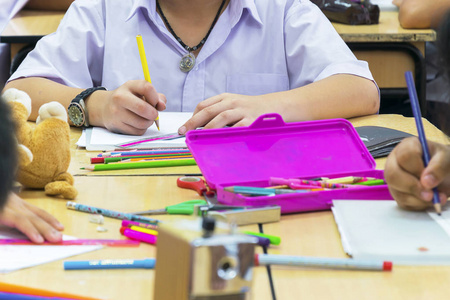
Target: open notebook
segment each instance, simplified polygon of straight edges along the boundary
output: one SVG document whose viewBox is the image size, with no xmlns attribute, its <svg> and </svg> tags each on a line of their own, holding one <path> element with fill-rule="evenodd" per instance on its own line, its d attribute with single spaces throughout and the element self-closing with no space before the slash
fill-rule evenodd
<svg viewBox="0 0 450 300">
<path fill-rule="evenodd" d="M 391 261 L 395 264 L 410 265 L 450 265 L 450 206 L 445 207 L 440 217 L 432 209 L 428 212 L 417 212 L 407 211 L 399 208 L 395 201 L 372 201 L 334 200 L 332 210 L 341 238 L 344 250 L 355 259 L 373 259 Z"/>
<path fill-rule="evenodd" d="M 84 147 L 89 151 L 110 151 L 120 148 L 116 145 L 127 143 L 145 138 L 149 138 L 177 133 L 178 129 L 193 115 L 189 112 L 159 112 L 160 131 L 159 132 L 154 124 L 148 128 L 145 134 L 141 136 L 137 136 L 121 134 L 111 132 L 104 128 L 96 127 L 88 128 L 84 130 L 82 135 L 78 141 L 77 146 Z M 171 148 L 186 147 L 185 137 L 171 140 L 159 140 L 151 142 L 138 144 L 132 148 L 138 149 L 159 148 Z"/>
</svg>

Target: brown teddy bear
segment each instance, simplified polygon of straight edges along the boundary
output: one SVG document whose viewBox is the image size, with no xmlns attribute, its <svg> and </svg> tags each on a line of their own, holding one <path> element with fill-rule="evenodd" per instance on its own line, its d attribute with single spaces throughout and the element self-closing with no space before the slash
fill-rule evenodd
<svg viewBox="0 0 450 300">
<path fill-rule="evenodd" d="M 13 88 L 5 91 L 2 96 L 3 100 L 9 103 L 12 109 L 12 118 L 15 123 L 16 129 L 16 135 L 19 145 L 19 164 L 17 177 L 17 181 L 25 187 L 38 189 L 45 188 L 46 195 L 61 196 L 66 199 L 74 199 L 78 193 L 73 185 L 74 181 L 72 175 L 67 172 L 70 162 L 70 127 L 67 121 L 67 116 L 65 108 L 59 102 L 52 102 L 42 105 L 39 110 L 39 116 L 36 121 L 36 127 L 27 121 L 31 111 L 31 100 L 27 93 Z"/>
</svg>

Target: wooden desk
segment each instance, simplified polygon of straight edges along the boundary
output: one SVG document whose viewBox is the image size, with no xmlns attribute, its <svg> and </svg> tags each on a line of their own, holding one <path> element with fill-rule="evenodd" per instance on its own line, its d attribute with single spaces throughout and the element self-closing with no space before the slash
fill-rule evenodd
<svg viewBox="0 0 450 300">
<path fill-rule="evenodd" d="M 271 267 L 277 299 L 446 299 L 448 295 L 445 288 L 446 280 L 450 275 L 450 266 L 440 267 L 401 267 L 395 266 L 393 272 L 374 272 L 310 269 L 299 269 L 284 267 Z M 152 299 L 155 274 L 153 270 L 109 270 L 87 271 L 63 271 L 62 260 L 7 274 L 0 275 L 0 281 L 63 292 L 106 299 Z M 197 199 L 198 195 L 193 191 L 176 188 L 176 176 L 75 176 L 75 185 L 79 192 L 76 202 L 90 205 L 128 212 L 153 208 L 157 208 L 187 200 Z M 331 211 L 284 215 L 281 222 L 263 225 L 265 233 L 281 236 L 282 242 L 280 246 L 270 248 L 269 253 L 277 254 L 322 256 L 329 257 L 347 257 L 342 249 L 339 235 Z M 44 196 L 43 191 L 24 191 L 20 195 L 28 201 L 46 210 L 58 218 L 65 226 L 64 233 L 80 238 L 121 238 L 119 232 L 120 220 L 105 218 L 105 226 L 109 232 L 101 233 L 96 231 L 97 224 L 88 223 L 88 214 L 66 209 L 64 200 Z M 106 248 L 67 259 L 69 260 L 111 259 L 155 257 L 156 253 L 154 246 L 142 244 L 139 248 Z M 351 120 L 355 126 L 372 125 L 387 126 L 415 134 L 415 119 L 394 115 L 375 115 Z M 254 269 L 254 281 L 252 299 L 270 300 L 271 296 L 267 274 L 265 268 L 259 267 Z M 448 138 L 424 119 L 425 132 L 430 140 L 449 143 Z M 92 156 L 74 146 L 72 150 L 72 168 L 86 163 L 86 158 Z M 72 139 L 73 146 L 80 134 L 80 130 L 72 128 Z M 377 168 L 383 168 L 385 159 L 377 159 Z M 253 231 L 257 230 L 256 225 L 244 227 Z M 177 218 L 173 216 L 164 216 L 160 219 Z"/>
<path fill-rule="evenodd" d="M 55 31 L 64 15 L 64 12 L 52 11 L 21 10 L 6 26 L 0 36 L 0 43 L 7 43 L 11 45 L 11 60 L 17 53 L 21 49 L 26 45 L 34 44 L 42 37 Z"/>
<path fill-rule="evenodd" d="M 426 72 L 425 63 L 425 43 L 435 41 L 436 39 L 436 31 L 429 29 L 405 29 L 400 26 L 398 19 L 398 12 L 394 11 L 381 11 L 378 25 L 359 25 L 355 26 L 335 23 L 332 23 L 336 30 L 352 50 L 357 58 L 368 62 L 371 71 L 377 83 L 382 90 L 382 94 L 407 95 L 404 73 L 409 70 L 415 74 L 416 87 L 423 115 L 425 115 Z"/>
</svg>

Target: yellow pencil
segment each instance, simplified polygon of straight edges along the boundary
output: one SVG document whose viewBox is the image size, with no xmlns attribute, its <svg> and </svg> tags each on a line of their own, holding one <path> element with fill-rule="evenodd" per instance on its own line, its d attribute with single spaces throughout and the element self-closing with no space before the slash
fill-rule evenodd
<svg viewBox="0 0 450 300">
<path fill-rule="evenodd" d="M 142 67 L 143 68 L 144 78 L 147 82 L 152 83 L 150 75 L 144 47 L 141 35 L 137 35 L 136 38 L 140 56 Z M 155 125 L 157 126 L 158 130 L 160 130 L 159 123 L 159 114 L 158 116 L 155 120 Z"/>
</svg>

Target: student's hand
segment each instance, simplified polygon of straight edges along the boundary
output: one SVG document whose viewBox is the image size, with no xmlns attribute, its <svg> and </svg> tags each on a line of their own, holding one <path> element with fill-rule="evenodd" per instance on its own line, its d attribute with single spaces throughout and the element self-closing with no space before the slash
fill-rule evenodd
<svg viewBox="0 0 450 300">
<path fill-rule="evenodd" d="M 36 243 L 43 243 L 45 239 L 50 242 L 58 242 L 62 240 L 62 234 L 60 233 L 64 228 L 62 224 L 57 221 L 58 220 L 45 211 L 28 203 L 15 194 L 10 192 L 7 202 L 0 215 L 0 224 L 2 224 L 17 229 L 23 233 L 31 240 Z"/>
<path fill-rule="evenodd" d="M 259 116 L 266 113 L 273 112 L 269 106 L 265 96 L 248 96 L 228 93 L 224 93 L 207 99 L 199 103 L 195 109 L 193 117 L 186 122 L 178 131 L 179 134 L 185 134 L 187 131 L 195 129 L 202 126 L 207 129 L 210 128 L 221 128 L 228 125 L 237 126 L 247 126 L 254 122 Z"/>
<path fill-rule="evenodd" d="M 433 192 L 431 188 L 438 187 L 441 204 L 445 204 L 450 194 L 450 146 L 447 146 L 429 141 L 428 142 L 431 158 L 427 168 L 424 168 L 424 164 L 422 158 L 422 147 L 417 137 L 404 139 L 390 154 L 386 162 L 385 171 L 385 177 L 391 194 L 397 202 L 400 207 L 411 210 L 423 210 L 432 205 Z"/>
<path fill-rule="evenodd" d="M 163 111 L 166 107 L 166 99 L 164 95 L 158 93 L 153 85 L 143 80 L 127 81 L 115 90 L 102 93 L 107 93 L 106 100 L 99 104 L 100 108 L 100 124 L 92 124 L 103 126 L 111 131 L 125 134 L 138 135 L 144 134 L 158 116 L 158 111 Z M 89 99 L 88 104 L 88 111 L 93 103 L 89 103 L 97 99 Z M 98 91 L 99 95 L 103 91 Z"/>
</svg>

